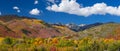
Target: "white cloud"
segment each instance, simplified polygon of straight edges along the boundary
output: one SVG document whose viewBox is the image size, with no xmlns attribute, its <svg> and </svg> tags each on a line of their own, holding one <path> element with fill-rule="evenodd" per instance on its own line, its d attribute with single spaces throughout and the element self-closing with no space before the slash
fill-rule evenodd
<svg viewBox="0 0 120 51">
<path fill-rule="evenodd" d="M 18 13 L 22 11 L 18 10 L 17 10 Z"/>
<path fill-rule="evenodd" d="M 20 9 L 16 6 L 14 6 L 13 9 L 17 10 Z"/>
<path fill-rule="evenodd" d="M 15 6 L 12 8 L 17 11 L 19 14 L 20 10 L 19 7 Z"/>
<path fill-rule="evenodd" d="M 108 14 L 120 16 L 120 6 L 118 7 L 108 6 L 107 4 L 103 3 L 97 3 L 92 6 L 84 7 L 83 8 L 81 4 L 80 6 L 80 4 L 75 1 L 77 0 L 62 0 L 60 4 L 56 5 L 58 4 L 54 4 L 51 6 L 49 6 L 45 9 L 52 11 L 59 12 L 63 12 L 71 14 L 73 14 L 81 16 L 89 16 L 95 14 L 103 15 Z"/>
<path fill-rule="evenodd" d="M 39 15 L 40 13 L 40 9 L 39 11 L 36 7 L 35 9 L 32 9 L 29 13 L 32 15 Z"/>
<path fill-rule="evenodd" d="M 55 4 L 55 3 L 60 1 L 56 0 L 46 0 L 49 2 Z"/>
<path fill-rule="evenodd" d="M 1 11 L 0 14 L 1 15 L 2 15 Z"/>
<path fill-rule="evenodd" d="M 34 4 L 38 4 L 40 2 L 37 0 L 35 0 Z"/>
<path fill-rule="evenodd" d="M 49 2 L 54 3 L 55 3 L 55 0 L 48 0 Z"/>
</svg>

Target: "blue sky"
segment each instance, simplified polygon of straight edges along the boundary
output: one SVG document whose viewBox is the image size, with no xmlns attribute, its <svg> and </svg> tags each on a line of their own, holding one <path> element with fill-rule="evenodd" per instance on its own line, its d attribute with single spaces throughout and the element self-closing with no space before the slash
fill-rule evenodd
<svg viewBox="0 0 120 51">
<path fill-rule="evenodd" d="M 23 16 L 27 16 L 37 18 L 41 20 L 44 20 L 45 22 L 54 23 L 60 22 L 65 24 L 68 23 L 83 24 L 91 24 L 97 22 L 118 22 L 119 24 L 120 20 L 120 9 L 118 8 L 120 4 L 120 0 L 75 0 L 77 1 L 73 0 L 72 1 L 70 0 L 63 3 L 62 2 L 64 1 L 62 0 L 0 0 L 0 9 L 1 15 L 14 14 Z M 103 7 L 103 9 L 97 10 L 97 6 L 99 8 L 100 5 L 102 9 Z M 72 2 L 73 1 L 72 5 L 69 5 L 69 2 Z M 76 8 L 74 9 L 73 9 L 74 11 L 73 11 L 69 8 Z M 51 6 L 55 5 L 58 7 L 53 7 Z M 112 8 L 108 10 L 108 9 L 105 8 L 107 8 L 109 7 Z M 91 8 L 89 9 L 93 9 L 93 11 L 91 11 L 88 9 Z M 61 4 L 62 3 L 63 7 L 62 8 L 60 4 Z M 63 4 L 65 3 L 68 2 L 68 6 L 67 4 Z M 92 6 L 96 5 L 95 8 Z M 45 9 L 49 7 L 50 7 L 49 9 Z M 81 7 L 79 8 L 78 8 L 79 5 Z M 85 9 L 83 10 L 85 11 L 81 10 L 81 9 Z M 85 12 L 83 12 L 86 11 L 87 10 L 89 11 Z M 104 8 L 104 5 L 106 7 Z M 76 7 L 77 8 L 79 9 L 77 10 Z M 85 7 L 90 7 L 88 8 Z M 107 10 L 103 10 L 105 9 L 106 9 Z M 76 6 L 77 4 L 78 6 Z M 76 12 L 74 12 L 75 10 Z M 75 6 L 72 6 L 73 5 Z M 60 10 L 61 9 L 63 10 Z M 114 11 L 111 11 L 112 10 Z"/>
</svg>

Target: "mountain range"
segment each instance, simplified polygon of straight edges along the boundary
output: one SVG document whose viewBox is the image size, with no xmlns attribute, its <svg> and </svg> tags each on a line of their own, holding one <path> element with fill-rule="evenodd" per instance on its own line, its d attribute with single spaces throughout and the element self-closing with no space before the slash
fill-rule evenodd
<svg viewBox="0 0 120 51">
<path fill-rule="evenodd" d="M 34 37 L 32 38 L 36 37 L 47 38 L 51 37 L 66 36 L 66 38 L 81 38 L 86 36 L 90 36 L 94 38 L 100 38 L 98 37 L 109 38 L 114 38 L 119 39 L 118 36 L 120 36 L 119 33 L 120 35 L 120 24 L 118 23 L 111 22 L 103 23 L 96 23 L 87 25 L 83 24 L 81 25 L 77 25 L 72 23 L 68 24 L 55 23 L 53 24 L 47 23 L 41 20 L 39 20 L 35 18 L 27 17 L 23 16 L 11 15 L 2 15 L 4 16 L 0 16 L 0 37 L 11 37 L 20 38 L 25 36 L 26 37 Z"/>
</svg>

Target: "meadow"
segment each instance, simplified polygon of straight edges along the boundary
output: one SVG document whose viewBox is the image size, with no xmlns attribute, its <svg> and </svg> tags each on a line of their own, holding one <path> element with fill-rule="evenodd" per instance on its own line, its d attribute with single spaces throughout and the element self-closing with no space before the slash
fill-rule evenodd
<svg viewBox="0 0 120 51">
<path fill-rule="evenodd" d="M 25 38 L 27 37 L 19 38 L 15 38 L 5 37 L 7 38 L 0 37 L 0 51 L 119 51 L 120 49 L 120 40 L 116 40 L 111 38 L 111 39 L 100 38 L 94 39 L 91 37 L 86 37 L 79 39 L 67 39 L 66 37 L 62 37 L 46 38 Z"/>
</svg>

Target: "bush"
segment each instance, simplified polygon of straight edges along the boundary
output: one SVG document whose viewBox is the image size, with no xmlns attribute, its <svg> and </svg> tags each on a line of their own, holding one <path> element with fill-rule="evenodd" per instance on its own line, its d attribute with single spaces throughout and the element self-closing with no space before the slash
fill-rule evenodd
<svg viewBox="0 0 120 51">
<path fill-rule="evenodd" d="M 13 43 L 12 39 L 10 38 L 5 38 L 3 41 L 3 43 L 8 44 L 9 44 L 9 45 Z"/>
</svg>

